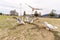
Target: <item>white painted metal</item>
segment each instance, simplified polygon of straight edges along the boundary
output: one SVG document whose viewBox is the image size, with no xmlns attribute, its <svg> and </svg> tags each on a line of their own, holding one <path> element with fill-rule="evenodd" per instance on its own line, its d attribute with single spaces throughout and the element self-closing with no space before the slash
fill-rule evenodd
<svg viewBox="0 0 60 40">
<path fill-rule="evenodd" d="M 30 17 L 26 16 L 24 21 L 27 22 L 29 22 L 29 18 Z"/>
<path fill-rule="evenodd" d="M 29 21 L 29 23 L 33 23 L 36 18 L 31 18 Z"/>
<path fill-rule="evenodd" d="M 46 26 L 46 28 L 48 28 L 52 30 L 57 29 L 57 27 L 50 24 L 48 22 L 44 22 L 44 23 Z"/>
<path fill-rule="evenodd" d="M 20 18 L 18 18 L 16 19 L 19 24 L 25 24 L 23 20 Z"/>
</svg>

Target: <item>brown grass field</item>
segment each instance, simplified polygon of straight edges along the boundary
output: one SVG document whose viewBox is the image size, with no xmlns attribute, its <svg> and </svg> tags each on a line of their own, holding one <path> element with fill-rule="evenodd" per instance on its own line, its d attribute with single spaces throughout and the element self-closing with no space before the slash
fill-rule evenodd
<svg viewBox="0 0 60 40">
<path fill-rule="evenodd" d="M 0 16 L 0 40 L 60 40 L 60 19 L 59 18 L 38 18 L 36 21 L 35 20 L 33 24 L 29 24 L 27 23 L 25 25 L 20 25 L 18 23 L 16 23 L 16 20 L 12 18 L 13 16 Z M 55 31 L 49 31 L 44 28 L 46 26 L 44 24 L 45 21 L 47 21 L 49 23 L 58 27 L 58 29 L 55 30 Z M 9 21 L 6 19 L 9 18 Z M 15 24 L 16 23 L 16 24 Z M 14 25 L 13 25 L 14 24 Z"/>
</svg>

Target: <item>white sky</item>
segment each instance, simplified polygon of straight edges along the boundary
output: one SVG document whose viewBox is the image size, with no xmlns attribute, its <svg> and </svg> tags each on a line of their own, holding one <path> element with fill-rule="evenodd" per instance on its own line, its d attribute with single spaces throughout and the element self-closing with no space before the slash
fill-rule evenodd
<svg viewBox="0 0 60 40">
<path fill-rule="evenodd" d="M 44 10 L 41 10 L 42 14 L 46 14 L 50 12 L 52 8 L 53 9 L 57 10 L 58 13 L 60 13 L 60 7 L 59 3 L 60 5 L 60 0 L 0 0 L 0 12 L 7 13 L 9 13 L 9 11 L 15 9 L 20 13 L 23 14 L 19 11 L 22 11 L 23 13 L 24 9 L 27 13 L 28 14 L 29 13 L 30 15 L 31 11 L 31 8 L 26 5 L 25 3 L 26 3 L 32 6 L 33 7 L 38 8 L 42 8 Z M 19 5 L 22 4 L 21 6 Z M 21 8 L 20 9 L 20 7 L 21 7 Z"/>
</svg>

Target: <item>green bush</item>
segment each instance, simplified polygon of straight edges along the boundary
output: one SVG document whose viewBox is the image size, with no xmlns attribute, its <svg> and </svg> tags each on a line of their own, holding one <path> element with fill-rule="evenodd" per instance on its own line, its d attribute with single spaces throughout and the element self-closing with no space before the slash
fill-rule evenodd
<svg viewBox="0 0 60 40">
<path fill-rule="evenodd" d="M 50 17 L 54 17 L 55 15 L 55 14 L 52 10 L 51 13 L 49 15 Z"/>
<path fill-rule="evenodd" d="M 26 14 L 25 10 L 23 15 L 25 16 Z"/>
<path fill-rule="evenodd" d="M 1 16 L 3 14 L 1 13 L 0 13 Z"/>
<path fill-rule="evenodd" d="M 39 16 L 37 12 L 36 10 L 34 16 L 37 17 Z"/>
</svg>

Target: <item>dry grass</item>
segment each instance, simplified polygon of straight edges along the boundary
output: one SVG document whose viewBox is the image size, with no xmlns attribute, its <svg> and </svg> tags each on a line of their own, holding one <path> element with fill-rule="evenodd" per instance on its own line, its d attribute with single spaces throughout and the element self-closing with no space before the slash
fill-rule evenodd
<svg viewBox="0 0 60 40">
<path fill-rule="evenodd" d="M 12 17 L 8 16 L 0 16 L 0 40 L 60 40 L 60 30 L 59 32 L 60 28 L 60 19 L 52 18 L 40 18 L 35 21 L 34 22 L 33 24 L 29 24 L 27 23 L 24 25 L 17 25 L 19 24 L 14 25 L 12 24 L 15 24 L 16 20 L 15 21 Z M 45 21 L 46 21 L 58 27 L 57 31 L 49 31 L 44 28 L 45 27 L 44 22 Z M 8 21 L 6 21 L 6 17 L 7 18 L 11 19 Z"/>
</svg>

